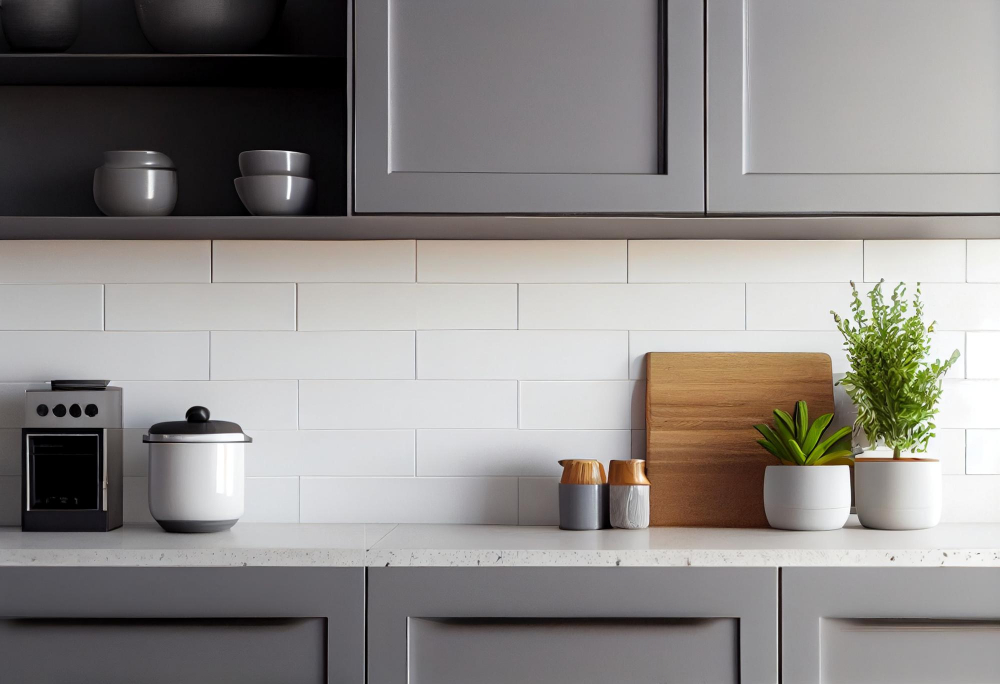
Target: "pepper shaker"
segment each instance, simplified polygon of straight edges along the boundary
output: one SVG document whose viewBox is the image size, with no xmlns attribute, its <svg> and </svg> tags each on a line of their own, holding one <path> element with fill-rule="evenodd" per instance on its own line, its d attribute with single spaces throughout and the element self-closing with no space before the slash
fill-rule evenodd
<svg viewBox="0 0 1000 684">
<path fill-rule="evenodd" d="M 630 460 L 611 460 L 610 465 L 609 483 L 610 491 L 610 519 L 612 527 L 624 529 L 644 529 L 649 526 L 650 516 L 650 484 L 644 472 L 645 461 L 634 459 Z"/>
<path fill-rule="evenodd" d="M 595 530 L 610 527 L 607 477 L 603 464 L 595 460 L 566 459 L 558 462 L 564 469 L 559 485 L 560 528 L 568 530 Z"/>
</svg>

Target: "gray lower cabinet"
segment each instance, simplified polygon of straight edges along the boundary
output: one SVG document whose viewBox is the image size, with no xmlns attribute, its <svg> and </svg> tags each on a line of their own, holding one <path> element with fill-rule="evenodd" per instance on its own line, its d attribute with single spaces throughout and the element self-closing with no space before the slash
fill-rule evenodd
<svg viewBox="0 0 1000 684">
<path fill-rule="evenodd" d="M 783 681 L 798 684 L 981 684 L 1000 681 L 1000 569 L 956 568 L 796 568 L 782 570 L 782 649 Z"/>
<path fill-rule="evenodd" d="M 354 211 L 358 213 L 699 213 L 704 211 L 704 0 L 356 0 L 354 4 L 354 101 L 355 143 Z"/>
<path fill-rule="evenodd" d="M 368 683 L 373 684 L 594 684 L 612 682 L 659 684 L 666 682 L 777 683 L 777 569 L 756 568 L 390 568 L 369 569 L 368 620 Z"/>
<path fill-rule="evenodd" d="M 16 567 L 0 569 L 0 679 L 11 682 L 72 682 L 76 684 L 300 684 L 364 684 L 364 568 L 51 568 Z"/>
<path fill-rule="evenodd" d="M 708 211 L 732 213 L 1000 213 L 1000 0 L 707 0 Z"/>
</svg>

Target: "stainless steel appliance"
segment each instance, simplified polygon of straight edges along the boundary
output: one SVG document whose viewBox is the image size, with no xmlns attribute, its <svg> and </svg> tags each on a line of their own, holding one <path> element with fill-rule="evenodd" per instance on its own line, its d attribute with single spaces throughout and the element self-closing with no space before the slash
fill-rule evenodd
<svg viewBox="0 0 1000 684">
<path fill-rule="evenodd" d="M 22 431 L 22 531 L 107 531 L 121 526 L 123 517 L 122 488 L 122 388 L 108 386 L 108 381 L 52 381 L 50 389 L 25 391 L 25 425 Z"/>
</svg>

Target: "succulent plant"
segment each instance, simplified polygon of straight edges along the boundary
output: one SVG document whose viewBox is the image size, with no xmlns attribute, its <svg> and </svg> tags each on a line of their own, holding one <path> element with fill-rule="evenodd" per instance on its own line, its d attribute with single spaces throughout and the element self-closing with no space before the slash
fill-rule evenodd
<svg viewBox="0 0 1000 684">
<path fill-rule="evenodd" d="M 842 427 L 823 441 L 823 435 L 833 418 L 833 413 L 824 414 L 810 425 L 806 401 L 797 401 L 792 416 L 778 408 L 774 410 L 775 425 L 758 424 L 753 427 L 764 437 L 757 442 L 783 463 L 794 465 L 807 465 L 849 464 L 854 459 L 850 443 L 851 427 Z"/>
</svg>

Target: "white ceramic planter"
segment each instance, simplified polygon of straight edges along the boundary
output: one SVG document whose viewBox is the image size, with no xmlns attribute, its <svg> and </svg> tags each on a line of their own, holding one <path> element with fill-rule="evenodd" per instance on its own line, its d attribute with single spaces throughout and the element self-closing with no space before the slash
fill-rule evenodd
<svg viewBox="0 0 1000 684">
<path fill-rule="evenodd" d="M 908 530 L 934 527 L 940 522 L 942 511 L 942 477 L 940 461 L 928 459 L 912 459 L 870 458 L 858 457 L 855 463 L 855 502 L 860 523 L 869 528 L 891 530 Z M 879 449 L 868 452 L 880 456 L 891 451 Z"/>
<path fill-rule="evenodd" d="M 847 465 L 829 466 L 806 466 L 775 465 L 766 467 L 764 483 L 764 500 L 766 517 L 773 528 L 792 530 L 832 530 L 842 528 L 849 518 L 851 503 L 850 469 Z"/>
</svg>

